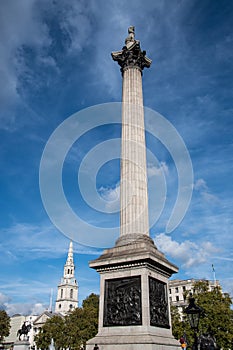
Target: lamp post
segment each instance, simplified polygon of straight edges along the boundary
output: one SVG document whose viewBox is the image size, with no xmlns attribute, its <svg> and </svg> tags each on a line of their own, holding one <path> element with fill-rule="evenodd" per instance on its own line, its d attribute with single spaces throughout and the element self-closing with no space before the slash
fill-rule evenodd
<svg viewBox="0 0 233 350">
<path fill-rule="evenodd" d="M 191 295 L 189 300 L 189 304 L 187 308 L 185 310 L 186 315 L 187 313 L 188 320 L 192 329 L 194 330 L 194 339 L 193 350 L 198 350 L 198 339 L 197 335 L 200 316 L 203 312 L 203 309 L 199 307 L 199 306 L 195 304 L 195 298 L 191 297 L 193 296 Z"/>
</svg>

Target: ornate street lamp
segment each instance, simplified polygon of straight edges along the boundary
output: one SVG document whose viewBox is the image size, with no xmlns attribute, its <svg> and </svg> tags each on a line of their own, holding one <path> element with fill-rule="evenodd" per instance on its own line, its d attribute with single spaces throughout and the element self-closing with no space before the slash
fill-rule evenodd
<svg viewBox="0 0 233 350">
<path fill-rule="evenodd" d="M 193 349 L 196 350 L 198 349 L 198 339 L 197 335 L 199 322 L 200 317 L 203 312 L 203 309 L 199 307 L 199 306 L 195 304 L 195 298 L 192 297 L 192 294 L 189 299 L 189 304 L 187 308 L 185 308 L 185 313 L 186 313 L 191 327 L 194 331 L 194 342 Z"/>
</svg>

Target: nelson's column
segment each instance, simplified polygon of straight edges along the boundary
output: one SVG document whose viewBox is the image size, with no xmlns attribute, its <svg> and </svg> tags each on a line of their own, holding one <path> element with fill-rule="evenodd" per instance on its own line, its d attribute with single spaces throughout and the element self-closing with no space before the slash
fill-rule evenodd
<svg viewBox="0 0 233 350">
<path fill-rule="evenodd" d="M 90 262 L 90 267 L 96 269 L 100 274 L 100 302 L 98 335 L 87 342 L 87 350 L 93 349 L 94 344 L 98 344 L 100 350 L 159 350 L 178 349 L 179 345 L 172 335 L 167 283 L 170 276 L 178 271 L 177 267 L 169 262 L 161 252 L 157 249 L 149 235 L 148 204 L 146 160 L 144 117 L 142 87 L 142 72 L 145 67 L 149 68 L 151 63 L 150 59 L 146 57 L 146 52 L 141 50 L 139 41 L 134 39 L 134 27 L 130 27 L 128 31 L 129 34 L 121 51 L 113 52 L 111 57 L 120 65 L 123 79 L 122 98 L 122 134 L 121 157 L 121 182 L 120 235 L 114 247 L 104 251 L 100 257 Z"/>
</svg>

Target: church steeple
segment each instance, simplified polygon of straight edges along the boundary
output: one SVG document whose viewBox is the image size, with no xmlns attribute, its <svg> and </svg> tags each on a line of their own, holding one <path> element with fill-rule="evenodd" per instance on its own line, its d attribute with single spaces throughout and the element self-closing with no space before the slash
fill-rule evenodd
<svg viewBox="0 0 233 350">
<path fill-rule="evenodd" d="M 64 279 L 67 278 L 73 278 L 74 276 L 74 272 L 75 268 L 73 260 L 73 243 L 71 240 L 69 247 L 68 255 L 67 257 L 66 264 L 64 266 Z"/>
<path fill-rule="evenodd" d="M 64 268 L 63 276 L 59 285 L 58 286 L 57 301 L 56 299 L 55 311 L 65 315 L 70 311 L 74 310 L 73 309 L 78 307 L 78 285 L 74 275 L 75 267 L 73 259 L 73 245 L 72 240 L 69 245 L 69 249 L 67 259 Z"/>
</svg>

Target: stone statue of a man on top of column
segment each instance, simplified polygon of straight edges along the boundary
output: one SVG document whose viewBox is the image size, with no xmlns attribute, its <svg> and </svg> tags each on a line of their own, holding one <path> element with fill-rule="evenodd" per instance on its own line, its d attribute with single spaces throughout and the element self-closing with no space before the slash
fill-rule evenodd
<svg viewBox="0 0 233 350">
<path fill-rule="evenodd" d="M 137 42 L 135 39 L 135 28 L 134 26 L 130 26 L 128 29 L 128 34 L 129 34 L 127 38 L 125 40 L 125 44 L 128 50 L 129 49 L 130 49 L 133 44 Z"/>
</svg>

